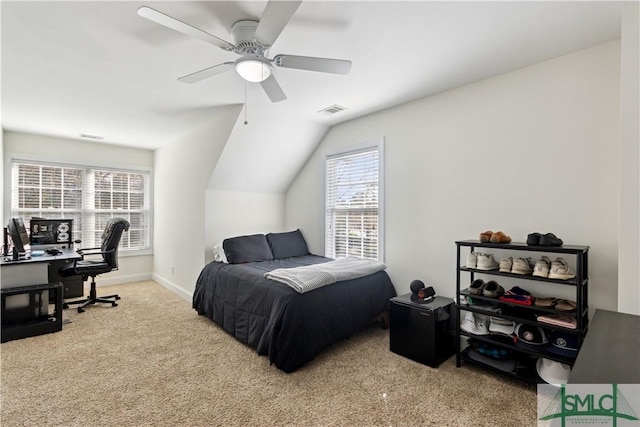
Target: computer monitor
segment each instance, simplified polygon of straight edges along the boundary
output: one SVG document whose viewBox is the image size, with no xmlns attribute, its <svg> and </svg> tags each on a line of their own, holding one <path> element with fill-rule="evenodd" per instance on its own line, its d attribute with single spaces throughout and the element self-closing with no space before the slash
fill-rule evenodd
<svg viewBox="0 0 640 427">
<path fill-rule="evenodd" d="M 30 240 L 28 235 L 22 218 L 18 217 L 10 219 L 8 226 L 7 226 L 9 235 L 11 238 L 13 244 L 14 250 L 20 253 L 25 253 L 25 245 L 30 245 Z"/>
<path fill-rule="evenodd" d="M 73 231 L 73 219 L 54 219 L 34 218 L 32 217 L 30 221 L 30 241 L 33 250 L 33 246 L 53 245 L 65 247 L 71 247 Z"/>
</svg>

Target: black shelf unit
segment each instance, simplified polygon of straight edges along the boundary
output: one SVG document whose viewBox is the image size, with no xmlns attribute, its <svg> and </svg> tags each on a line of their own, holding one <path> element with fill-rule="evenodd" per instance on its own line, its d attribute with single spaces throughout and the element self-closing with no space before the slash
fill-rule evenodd
<svg viewBox="0 0 640 427">
<path fill-rule="evenodd" d="M 8 288 L 1 290 L 1 337 L 0 342 L 4 343 L 8 341 L 55 332 L 62 330 L 62 307 L 63 285 L 57 282 L 47 284 Z"/>
<path fill-rule="evenodd" d="M 503 318 L 520 323 L 537 326 L 547 331 L 561 331 L 565 333 L 577 335 L 580 347 L 587 332 L 589 322 L 588 305 L 588 256 L 589 246 L 564 245 L 559 247 L 541 246 L 533 246 L 516 242 L 507 244 L 497 243 L 483 243 L 478 240 L 455 241 L 457 248 L 456 300 L 457 319 L 463 319 L 465 311 Z M 463 276 L 468 276 L 469 284 L 473 282 L 476 274 L 506 277 L 519 280 L 542 282 L 554 286 L 570 286 L 575 287 L 576 312 L 569 313 L 551 308 L 531 306 L 508 302 L 493 298 L 470 294 L 467 287 L 461 287 Z M 568 280 L 551 279 L 530 275 L 524 275 L 502 272 L 498 270 L 481 270 L 467 267 L 461 255 L 466 257 L 468 253 L 460 253 L 467 249 L 471 252 L 478 252 L 475 248 L 483 248 L 482 253 L 491 253 L 496 249 L 509 251 L 509 256 L 516 258 L 519 252 L 545 253 L 571 256 L 575 259 L 576 277 Z M 462 330 L 458 321 L 457 328 L 457 339 L 456 364 L 459 368 L 463 362 L 482 366 L 494 371 L 535 384 L 544 382 L 537 375 L 535 369 L 528 366 L 523 371 L 505 372 L 468 357 L 469 346 L 463 348 L 461 341 L 464 336 L 475 340 L 510 349 L 524 360 L 532 361 L 539 356 L 573 366 L 575 359 L 530 351 L 512 344 L 492 339 L 490 335 L 475 335 Z M 576 318 L 576 328 L 572 329 L 540 322 L 535 319 L 538 314 L 574 314 Z M 460 297 L 471 297 L 474 302 L 498 304 L 502 309 L 502 313 L 484 310 L 481 305 L 460 305 Z"/>
</svg>

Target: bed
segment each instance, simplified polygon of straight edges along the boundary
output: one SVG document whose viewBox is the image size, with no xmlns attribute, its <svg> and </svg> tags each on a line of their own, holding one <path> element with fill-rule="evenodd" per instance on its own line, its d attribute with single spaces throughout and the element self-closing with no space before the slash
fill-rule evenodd
<svg viewBox="0 0 640 427">
<path fill-rule="evenodd" d="M 234 237 L 223 242 L 224 254 L 203 268 L 197 281 L 193 297 L 193 307 L 199 315 L 206 316 L 235 338 L 255 349 L 259 355 L 268 356 L 270 363 L 285 372 L 291 372 L 315 358 L 317 354 L 335 342 L 349 337 L 376 319 L 383 319 L 388 309 L 389 299 L 396 295 L 395 289 L 387 273 L 382 269 L 368 275 L 339 281 L 301 292 L 288 284 L 264 277 L 266 273 L 309 266 L 317 266 L 334 261 L 325 257 L 310 254 L 300 230 L 294 232 L 261 234 Z"/>
</svg>

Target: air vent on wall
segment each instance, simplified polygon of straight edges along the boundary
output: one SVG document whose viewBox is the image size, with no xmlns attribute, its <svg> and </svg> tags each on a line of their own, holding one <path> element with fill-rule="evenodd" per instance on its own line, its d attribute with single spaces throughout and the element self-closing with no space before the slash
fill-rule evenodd
<svg viewBox="0 0 640 427">
<path fill-rule="evenodd" d="M 317 112 L 324 114 L 325 115 L 330 115 L 338 113 L 347 110 L 347 108 L 336 104 L 335 104 L 331 106 L 323 109 Z"/>
<path fill-rule="evenodd" d="M 80 137 L 88 139 L 98 140 L 102 140 L 105 138 L 102 136 L 100 136 L 88 134 L 80 133 Z"/>
</svg>

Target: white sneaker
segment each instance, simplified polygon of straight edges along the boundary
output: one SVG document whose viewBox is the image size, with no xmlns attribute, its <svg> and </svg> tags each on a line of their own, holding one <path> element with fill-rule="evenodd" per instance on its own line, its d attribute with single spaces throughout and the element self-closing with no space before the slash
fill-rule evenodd
<svg viewBox="0 0 640 427">
<path fill-rule="evenodd" d="M 493 254 L 477 254 L 477 269 L 482 270 L 494 270 L 499 268 L 499 264 L 494 258 Z"/>
<path fill-rule="evenodd" d="M 533 273 L 533 263 L 531 258 L 514 258 L 511 272 L 515 274 L 526 275 Z"/>
<path fill-rule="evenodd" d="M 571 268 L 563 258 L 558 258 L 551 263 L 551 267 L 549 273 L 548 278 L 552 279 L 556 279 L 567 280 L 575 277 L 576 275 L 575 271 Z"/>
<path fill-rule="evenodd" d="M 500 260 L 499 267 L 499 271 L 502 272 L 507 272 L 507 273 L 511 272 L 513 262 L 513 258 L 511 257 L 507 257 L 509 258 L 503 258 Z"/>
<path fill-rule="evenodd" d="M 533 272 L 533 276 L 548 278 L 549 274 L 551 263 L 550 259 L 546 256 L 542 256 L 540 260 L 537 261 L 534 267 Z"/>
<path fill-rule="evenodd" d="M 466 268 L 476 268 L 477 264 L 477 257 L 475 252 L 471 252 L 467 257 L 466 266 Z"/>
</svg>

